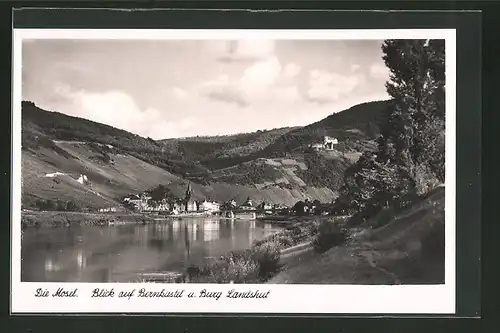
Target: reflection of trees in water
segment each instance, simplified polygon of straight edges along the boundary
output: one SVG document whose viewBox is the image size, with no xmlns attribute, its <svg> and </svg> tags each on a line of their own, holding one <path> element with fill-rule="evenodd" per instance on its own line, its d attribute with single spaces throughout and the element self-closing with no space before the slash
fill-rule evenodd
<svg viewBox="0 0 500 333">
<path fill-rule="evenodd" d="M 143 266 L 143 261 L 134 262 L 139 258 L 160 258 L 167 265 L 181 265 L 188 261 L 194 263 L 207 257 L 220 255 L 229 251 L 247 246 L 247 242 L 252 242 L 277 230 L 271 224 L 247 220 L 220 220 L 219 218 L 193 219 L 185 218 L 181 221 L 170 221 L 146 225 L 81 228 L 76 228 L 70 233 L 63 229 L 46 231 L 30 234 L 28 230 L 23 241 L 29 240 L 23 247 L 23 279 L 53 280 L 60 278 L 83 282 L 86 277 L 94 281 L 109 281 L 109 268 L 123 269 L 123 265 L 130 269 Z"/>
<path fill-rule="evenodd" d="M 98 276 L 100 282 L 107 282 L 111 281 L 111 267 L 103 267 L 96 272 L 96 276 Z"/>
<path fill-rule="evenodd" d="M 120 236 L 131 236 L 136 234 L 137 233 L 137 229 L 135 225 L 121 225 L 117 226 L 108 228 L 112 233 L 112 229 L 116 229 L 116 233 Z"/>
<path fill-rule="evenodd" d="M 147 243 L 149 249 L 150 248 L 158 251 L 162 251 L 166 249 L 167 247 L 167 241 L 161 238 L 151 238 L 153 239 L 149 239 Z"/>
<path fill-rule="evenodd" d="M 172 227 L 170 224 L 164 223 L 156 223 L 153 230 L 154 230 L 153 234 L 155 237 L 159 237 L 163 239 L 170 239 Z"/>
</svg>

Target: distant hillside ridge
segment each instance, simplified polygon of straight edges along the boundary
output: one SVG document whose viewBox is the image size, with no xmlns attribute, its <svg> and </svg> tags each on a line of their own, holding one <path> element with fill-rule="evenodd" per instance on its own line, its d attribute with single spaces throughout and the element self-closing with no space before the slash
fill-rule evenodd
<svg viewBox="0 0 500 333">
<path fill-rule="evenodd" d="M 379 101 L 363 103 L 333 114 L 319 121 L 303 127 L 290 131 L 283 135 L 272 144 L 265 148 L 260 154 L 271 157 L 279 157 L 303 151 L 312 142 L 321 141 L 325 134 L 339 139 L 339 145 L 335 146 L 337 150 L 348 152 L 357 151 L 361 151 L 372 147 L 372 140 L 376 138 L 380 133 L 381 127 L 387 121 L 392 101 L 386 100 L 384 101 Z"/>
<path fill-rule="evenodd" d="M 138 193 L 161 184 L 170 188 L 173 194 L 181 198 L 188 183 L 192 184 L 193 198 L 223 201 L 234 199 L 241 201 L 249 196 L 258 201 L 291 205 L 300 200 L 309 199 L 330 202 L 338 196 L 337 191 L 342 183 L 344 172 L 364 149 L 368 149 L 375 144 L 374 138 L 377 134 L 388 102 L 367 103 L 332 115 L 309 126 L 283 128 L 224 136 L 198 137 L 157 141 L 89 120 L 40 109 L 32 102 L 22 102 L 23 206 L 30 207 L 46 200 L 61 200 L 60 205 L 71 207 L 75 204 L 82 207 L 99 208 L 118 204 L 121 197 L 130 193 Z M 307 152 L 307 145 L 327 134 L 338 137 L 340 142 L 332 152 Z M 89 181 L 84 183 L 78 181 L 80 175 L 85 175 Z"/>
<path fill-rule="evenodd" d="M 300 127 L 285 127 L 268 130 L 259 130 L 255 132 L 218 136 L 202 136 L 172 139 L 159 140 L 169 153 L 183 159 L 199 161 L 199 163 L 212 170 L 228 167 L 251 160 L 254 156 L 268 146 L 272 144 L 283 135 Z M 217 163 L 213 162 L 217 159 Z"/>
<path fill-rule="evenodd" d="M 165 146 L 168 153 L 189 161 L 195 160 L 201 165 L 210 170 L 218 170 L 234 166 L 260 158 L 275 158 L 284 157 L 296 154 L 303 154 L 311 143 L 321 141 L 324 135 L 336 137 L 340 140 L 335 149 L 344 152 L 358 152 L 374 148 L 374 140 L 380 133 L 380 128 L 387 120 L 392 101 L 387 100 L 363 103 L 333 114 L 319 121 L 303 127 L 290 127 L 237 135 L 160 140 Z"/>
<path fill-rule="evenodd" d="M 169 154 L 162 144 L 150 138 L 144 138 L 139 135 L 86 119 L 71 116 L 56 112 L 47 111 L 39 108 L 32 102 L 22 101 L 22 148 L 26 151 L 41 147 L 57 150 L 61 150 L 54 144 L 54 140 L 98 143 L 112 146 L 116 153 L 128 154 L 146 162 L 183 177 L 189 176 L 206 178 L 207 174 L 206 169 L 194 163 L 187 163 L 176 155 Z"/>
</svg>

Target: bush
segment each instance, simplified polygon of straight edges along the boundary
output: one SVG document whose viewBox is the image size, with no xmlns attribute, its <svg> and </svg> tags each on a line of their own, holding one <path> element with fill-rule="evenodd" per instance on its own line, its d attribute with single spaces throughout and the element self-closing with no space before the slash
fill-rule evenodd
<svg viewBox="0 0 500 333">
<path fill-rule="evenodd" d="M 194 266 L 189 266 L 186 271 L 186 274 L 189 278 L 189 282 L 206 283 L 254 283 L 266 281 L 280 270 L 280 245 L 274 241 L 269 241 L 255 246 L 251 249 L 242 251 L 236 251 L 220 257 L 220 259 L 214 263 L 207 264 L 200 269 Z"/>
<path fill-rule="evenodd" d="M 280 262 L 280 245 L 276 242 L 270 241 L 259 246 L 254 249 L 254 256 L 255 260 L 258 264 L 259 269 L 258 276 L 264 281 L 268 279 L 272 276 L 279 271 L 280 267 L 279 260 Z"/>
<path fill-rule="evenodd" d="M 79 211 L 82 209 L 72 201 L 67 201 L 67 202 L 56 200 L 56 201 L 49 199 L 46 200 L 42 199 L 37 199 L 34 203 L 34 208 L 35 208 L 41 211 Z"/>
<path fill-rule="evenodd" d="M 258 281 L 258 264 L 254 259 L 250 250 L 233 252 L 221 257 L 216 263 L 206 265 L 198 271 L 192 267 L 188 267 L 188 273 L 191 282 L 226 283 L 232 282 L 237 283 L 250 282 L 254 282 Z M 196 271 L 196 275 L 192 273 Z"/>
<path fill-rule="evenodd" d="M 335 246 L 337 246 L 345 242 L 347 238 L 347 234 L 346 230 L 331 222 L 327 221 L 324 221 L 319 225 L 318 232 L 313 242 L 313 245 L 316 252 L 322 253 Z"/>
</svg>

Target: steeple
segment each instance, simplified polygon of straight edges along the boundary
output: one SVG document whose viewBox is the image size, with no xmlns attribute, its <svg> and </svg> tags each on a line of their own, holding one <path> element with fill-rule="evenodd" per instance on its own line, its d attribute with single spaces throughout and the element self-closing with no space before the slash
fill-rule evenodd
<svg viewBox="0 0 500 333">
<path fill-rule="evenodd" d="M 189 182 L 188 185 L 187 189 L 185 193 L 185 200 L 187 201 L 191 198 L 192 192 L 191 186 Z"/>
</svg>

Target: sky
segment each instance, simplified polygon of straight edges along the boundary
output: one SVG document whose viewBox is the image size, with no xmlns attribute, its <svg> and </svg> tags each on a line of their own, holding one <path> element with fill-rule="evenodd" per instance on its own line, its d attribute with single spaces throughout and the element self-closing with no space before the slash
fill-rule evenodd
<svg viewBox="0 0 500 333">
<path fill-rule="evenodd" d="M 80 117 L 103 123 L 154 139 L 239 133 L 290 126 L 306 125 L 360 103 L 388 99 L 384 85 L 390 76 L 382 60 L 381 41 L 373 40 L 190 40 L 80 40 L 74 39 L 44 40 L 23 40 L 22 51 L 22 99 L 31 101 L 43 109 Z"/>
</svg>

